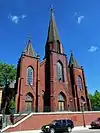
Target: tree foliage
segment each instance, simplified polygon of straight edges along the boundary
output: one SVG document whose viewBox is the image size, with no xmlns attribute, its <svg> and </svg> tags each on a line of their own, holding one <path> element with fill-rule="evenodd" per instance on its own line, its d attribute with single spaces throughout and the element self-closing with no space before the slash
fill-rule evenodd
<svg viewBox="0 0 100 133">
<path fill-rule="evenodd" d="M 89 97 L 91 102 L 92 110 L 96 111 L 100 111 L 100 92 L 96 90 L 94 94 L 89 94 Z"/>
<path fill-rule="evenodd" d="M 15 101 L 13 96 L 9 102 L 8 107 L 8 109 L 10 114 L 14 114 L 15 112 Z"/>
<path fill-rule="evenodd" d="M 16 69 L 14 65 L 4 63 L 0 61 L 0 85 L 4 86 L 5 87 L 8 83 L 8 85 L 15 80 L 16 76 Z"/>
</svg>

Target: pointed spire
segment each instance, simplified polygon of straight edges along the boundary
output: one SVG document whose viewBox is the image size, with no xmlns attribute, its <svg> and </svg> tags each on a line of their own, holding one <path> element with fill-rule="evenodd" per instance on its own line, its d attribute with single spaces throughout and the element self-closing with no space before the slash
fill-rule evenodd
<svg viewBox="0 0 100 133">
<path fill-rule="evenodd" d="M 47 43 L 52 42 L 59 41 L 60 43 L 60 40 L 58 34 L 57 28 L 54 15 L 54 10 L 52 5 L 51 10 L 51 18 L 50 19 L 48 32 Z"/>
<path fill-rule="evenodd" d="M 35 51 L 33 49 L 31 40 L 29 39 L 26 47 L 24 51 L 25 54 L 33 57 L 36 57 Z"/>
<path fill-rule="evenodd" d="M 71 50 L 71 54 L 69 62 L 69 67 L 74 66 L 72 67 L 81 68 L 74 57 L 73 52 Z"/>
</svg>

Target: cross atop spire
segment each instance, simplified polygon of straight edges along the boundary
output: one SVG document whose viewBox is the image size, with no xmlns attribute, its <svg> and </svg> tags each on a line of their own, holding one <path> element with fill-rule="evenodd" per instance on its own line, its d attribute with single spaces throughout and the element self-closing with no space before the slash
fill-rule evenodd
<svg viewBox="0 0 100 133">
<path fill-rule="evenodd" d="M 51 8 L 51 13 L 54 13 L 54 7 L 52 3 Z"/>
<path fill-rule="evenodd" d="M 58 37 L 58 32 L 55 20 L 54 13 L 54 9 L 52 4 L 51 9 L 51 18 L 50 18 L 48 32 L 47 43 L 58 41 L 60 42 L 59 35 Z"/>
</svg>

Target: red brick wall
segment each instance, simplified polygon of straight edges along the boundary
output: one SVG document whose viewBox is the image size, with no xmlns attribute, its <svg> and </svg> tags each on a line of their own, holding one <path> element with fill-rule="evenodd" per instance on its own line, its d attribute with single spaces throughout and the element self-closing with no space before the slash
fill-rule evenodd
<svg viewBox="0 0 100 133">
<path fill-rule="evenodd" d="M 42 99 L 41 95 L 40 84 L 40 62 L 37 58 L 33 58 L 28 56 L 24 56 L 24 54 L 21 59 L 20 70 L 20 79 L 21 81 L 17 83 L 19 83 L 21 84 L 17 86 L 19 87 L 18 89 L 16 97 L 16 109 L 20 108 L 19 109 L 19 112 L 25 112 L 26 108 L 25 98 L 26 94 L 30 92 L 33 96 L 33 112 L 35 111 L 36 105 L 36 85 L 37 79 L 38 81 L 38 97 L 39 111 L 43 111 Z M 30 65 L 34 70 L 33 81 L 33 85 L 30 85 L 32 86 L 26 84 L 26 75 L 27 69 Z M 20 97 L 19 108 L 18 105 L 18 97 Z M 37 60 L 38 62 L 38 71 L 37 68 Z M 38 72 L 38 80 L 37 78 L 37 71 Z M 40 103 L 41 100 L 41 105 Z"/>
<path fill-rule="evenodd" d="M 41 91 L 46 91 L 45 90 L 45 65 L 46 59 L 42 61 L 40 65 L 40 81 Z M 43 93 L 44 92 L 42 92 L 42 93 Z"/>
<path fill-rule="evenodd" d="M 74 76 L 75 80 L 74 78 L 75 82 L 75 86 L 77 86 L 77 77 L 80 76 L 82 80 L 82 84 L 84 89 L 80 90 L 81 89 L 77 87 L 78 97 L 80 98 L 82 95 L 85 99 L 86 102 L 86 100 L 85 87 L 84 81 L 82 73 L 82 70 L 80 69 L 74 69 Z"/>
<path fill-rule="evenodd" d="M 70 84 L 69 74 L 67 60 L 65 55 L 61 54 L 59 54 L 59 57 L 57 53 L 51 52 L 50 57 L 50 73 L 51 71 L 50 80 L 50 84 L 51 96 L 52 96 L 50 100 L 51 104 L 51 111 L 57 111 L 58 109 L 58 97 L 59 93 L 61 93 L 62 92 L 65 96 L 65 100 L 66 98 L 65 103 L 65 109 L 68 110 L 68 104 L 70 107 L 70 109 L 73 105 L 73 103 L 72 90 Z M 57 75 L 56 66 L 58 61 L 61 61 L 62 65 L 63 63 L 64 78 L 64 82 L 62 81 L 57 81 Z M 72 102 L 70 102 L 70 98 L 71 100 Z"/>
<path fill-rule="evenodd" d="M 74 111 L 75 110 L 74 108 L 76 107 L 76 110 L 80 110 L 80 98 L 82 95 L 85 99 L 86 103 L 87 103 L 86 93 L 85 89 L 80 90 L 77 86 L 76 80 L 78 75 L 80 75 L 82 79 L 83 87 L 84 89 L 86 85 L 85 85 L 83 73 L 82 69 L 73 68 L 74 82 L 74 87 L 71 86 L 72 83 L 71 82 L 67 59 L 65 55 L 63 54 L 58 54 L 54 52 L 51 52 L 49 56 L 47 57 L 40 63 L 40 60 L 37 59 L 26 55 L 22 55 L 20 63 L 20 67 L 19 74 L 20 72 L 18 79 L 16 100 L 16 109 L 17 113 L 20 112 L 25 112 L 26 110 L 26 105 L 25 98 L 27 93 L 31 93 L 33 97 L 32 104 L 32 109 L 33 112 L 37 112 L 36 109 L 37 105 L 38 107 L 38 112 L 43 112 L 44 108 L 44 106 L 48 106 L 52 112 L 54 111 L 58 111 L 59 106 L 58 101 L 58 96 L 61 92 L 65 97 L 65 110 L 70 110 Z M 56 66 L 58 61 L 62 61 L 61 62 L 63 66 L 64 78 L 64 82 L 62 81 L 58 81 L 57 79 L 57 75 Z M 34 70 L 33 81 L 33 85 L 27 85 L 26 82 L 27 68 L 30 66 L 35 69 Z M 48 95 L 48 100 L 45 100 L 46 98 L 43 99 L 43 92 Z M 76 93 L 77 91 L 77 95 L 75 92 L 75 97 L 72 91 L 72 88 Z M 45 66 L 47 66 L 50 65 L 50 68 Z M 49 75 L 46 77 L 44 76 Z M 46 81 L 47 79 L 48 81 L 48 82 Z M 51 70 L 46 70 L 49 69 Z M 50 57 L 50 61 L 49 59 Z M 49 64 L 48 62 L 49 60 Z"/>
<path fill-rule="evenodd" d="M 49 123 L 53 120 L 58 119 L 72 119 L 74 123 L 75 126 L 82 126 L 83 124 L 83 117 L 81 112 L 75 112 L 77 113 L 71 112 L 65 112 L 63 113 L 57 112 L 53 113 L 37 113 L 37 114 L 35 113 L 30 117 L 15 127 L 11 128 L 8 129 L 4 131 L 5 133 L 5 131 L 8 132 L 14 131 L 29 130 L 38 130 L 40 129 L 42 125 Z M 94 120 L 98 117 L 100 117 L 100 112 L 85 112 L 85 121 L 86 125 L 89 125 L 90 124 L 92 120 Z"/>
<path fill-rule="evenodd" d="M 39 93 L 38 102 L 38 106 L 39 112 L 43 112 L 43 108 L 44 104 L 43 101 L 43 97 L 45 90 L 45 64 L 46 60 L 43 60 L 40 64 L 40 82 Z"/>
<path fill-rule="evenodd" d="M 87 110 L 90 110 L 89 107 L 90 106 L 87 100 L 88 100 L 88 97 L 86 84 L 84 75 L 84 71 L 83 68 L 73 68 L 73 72 L 74 82 L 74 88 L 75 96 L 76 110 L 81 110 L 81 96 L 83 96 L 85 100 L 85 105 L 84 105 Z M 80 76 L 82 80 L 82 88 L 80 88 L 82 89 L 78 88 L 77 84 L 77 80 L 78 76 Z"/>
</svg>

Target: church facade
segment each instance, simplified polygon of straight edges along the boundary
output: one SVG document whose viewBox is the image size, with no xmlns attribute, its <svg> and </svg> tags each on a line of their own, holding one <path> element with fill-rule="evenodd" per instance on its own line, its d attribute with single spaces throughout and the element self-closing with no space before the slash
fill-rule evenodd
<svg viewBox="0 0 100 133">
<path fill-rule="evenodd" d="M 83 67 L 78 64 L 72 52 L 70 58 L 69 63 L 66 55 L 64 52 L 63 46 L 59 38 L 56 23 L 55 21 L 53 9 L 51 9 L 51 14 L 48 31 L 47 39 L 45 47 L 45 56 L 42 62 L 40 62 L 40 56 L 36 55 L 32 47 L 32 43 L 29 39 L 27 45 L 18 62 L 17 71 L 16 93 L 16 99 L 15 97 L 16 105 L 16 112 L 40 112 L 47 111 L 51 112 L 60 111 L 81 111 L 82 109 L 87 110 L 91 110 L 90 103 L 88 96 L 87 88 L 85 80 L 84 70 Z"/>
</svg>

